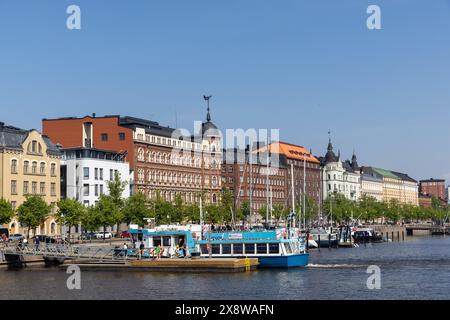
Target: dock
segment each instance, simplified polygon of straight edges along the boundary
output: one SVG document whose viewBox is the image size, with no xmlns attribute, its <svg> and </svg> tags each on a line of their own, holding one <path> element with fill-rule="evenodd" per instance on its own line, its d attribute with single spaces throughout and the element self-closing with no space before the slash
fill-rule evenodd
<svg viewBox="0 0 450 320">
<path fill-rule="evenodd" d="M 77 265 L 81 270 L 104 271 L 132 271 L 155 272 L 246 272 L 256 270 L 258 267 L 259 263 L 257 258 L 238 259 L 236 258 L 210 258 L 174 259 L 164 258 L 159 260 L 130 260 L 122 263 L 116 262 L 107 262 L 103 263 L 97 262 L 90 263 L 85 261 L 67 261 L 59 267 L 65 268 L 71 265 Z"/>
</svg>

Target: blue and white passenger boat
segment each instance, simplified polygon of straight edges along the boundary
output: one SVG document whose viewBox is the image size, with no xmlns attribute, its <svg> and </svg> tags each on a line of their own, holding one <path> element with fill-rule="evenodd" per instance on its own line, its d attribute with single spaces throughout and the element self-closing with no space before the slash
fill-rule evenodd
<svg viewBox="0 0 450 320">
<path fill-rule="evenodd" d="M 187 226 L 161 226 L 154 229 L 143 229 L 131 228 L 129 232 L 137 248 L 143 243 L 145 248 L 144 257 L 151 257 L 156 247 L 163 249 L 162 257 L 169 258 L 181 257 L 220 258 L 258 258 L 261 268 L 279 268 L 302 267 L 308 265 L 309 255 L 306 251 L 304 238 L 297 235 L 299 230 L 281 228 L 276 230 L 250 231 L 202 232 L 201 225 L 191 225 Z M 184 247 L 185 251 L 179 250 Z"/>
</svg>

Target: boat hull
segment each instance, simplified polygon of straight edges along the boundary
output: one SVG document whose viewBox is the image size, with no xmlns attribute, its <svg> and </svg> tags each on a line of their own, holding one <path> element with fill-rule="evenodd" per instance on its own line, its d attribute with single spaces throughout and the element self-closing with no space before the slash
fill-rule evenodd
<svg viewBox="0 0 450 320">
<path fill-rule="evenodd" d="M 309 260 L 309 254 L 305 253 L 303 254 L 293 254 L 285 256 L 270 256 L 258 257 L 261 268 L 286 268 L 303 267 L 307 265 Z"/>
</svg>

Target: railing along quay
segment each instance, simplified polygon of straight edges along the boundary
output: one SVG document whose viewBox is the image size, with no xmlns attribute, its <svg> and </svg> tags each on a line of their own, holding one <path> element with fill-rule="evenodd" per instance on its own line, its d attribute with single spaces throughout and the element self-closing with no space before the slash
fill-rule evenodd
<svg viewBox="0 0 450 320">
<path fill-rule="evenodd" d="M 106 261 L 123 261 L 136 259 L 129 254 L 129 250 L 117 249 L 118 248 L 91 246 L 78 246 L 54 244 L 44 244 L 40 245 L 28 244 L 28 245 L 9 243 L 0 243 L 0 251 L 5 257 L 9 255 L 12 256 L 27 257 L 25 256 L 41 257 L 45 259 L 51 258 L 65 260 L 81 260 L 105 262 Z"/>
</svg>

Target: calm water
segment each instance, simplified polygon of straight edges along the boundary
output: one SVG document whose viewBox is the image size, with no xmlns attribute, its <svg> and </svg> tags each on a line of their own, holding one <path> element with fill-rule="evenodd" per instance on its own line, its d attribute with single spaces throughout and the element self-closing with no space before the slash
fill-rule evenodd
<svg viewBox="0 0 450 320">
<path fill-rule="evenodd" d="M 69 291 L 66 286 L 67 274 L 54 268 L 31 267 L 18 271 L 9 271 L 0 269 L 0 281 L 2 288 L 9 288 L 0 292 L 0 299 L 450 299 L 450 237 L 426 237 L 413 239 L 399 243 L 387 243 L 370 245 L 349 249 L 326 249 L 311 252 L 310 262 L 311 266 L 302 269 L 284 270 L 262 270 L 250 273 L 202 274 L 132 272 L 104 272 L 86 271 L 82 272 L 82 290 Z M 368 276 L 366 272 L 368 265 L 378 265 L 381 269 L 381 290 L 368 290 L 366 284 Z"/>
</svg>

